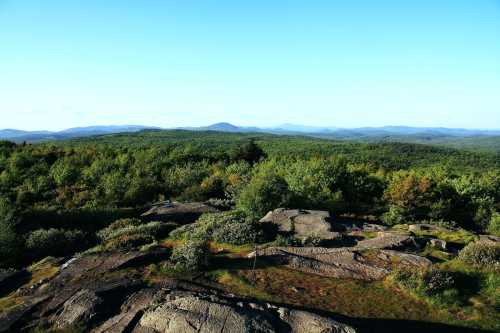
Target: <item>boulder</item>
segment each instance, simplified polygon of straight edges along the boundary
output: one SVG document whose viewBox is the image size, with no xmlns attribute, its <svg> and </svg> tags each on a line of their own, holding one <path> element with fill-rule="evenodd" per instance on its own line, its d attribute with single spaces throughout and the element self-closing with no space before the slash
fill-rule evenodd
<svg viewBox="0 0 500 333">
<path fill-rule="evenodd" d="M 258 255 L 285 265 L 290 268 L 305 272 L 329 277 L 355 279 L 369 281 L 378 280 L 383 278 L 389 274 L 396 266 L 412 268 L 419 267 L 427 267 L 432 264 L 428 259 L 415 255 L 390 250 L 350 248 L 351 247 L 337 248 L 305 247 L 269 247 L 258 251 Z M 256 254 L 253 252 L 247 256 L 253 258 Z"/>
<path fill-rule="evenodd" d="M 430 245 L 435 248 L 438 249 L 442 250 L 446 250 L 447 246 L 446 241 L 439 239 L 431 239 L 430 241 Z"/>
<path fill-rule="evenodd" d="M 292 310 L 285 308 L 279 308 L 278 311 L 280 318 L 290 326 L 291 332 L 298 333 L 322 333 L 326 332 L 341 333 L 355 333 L 355 330 L 351 327 L 340 323 L 332 319 L 317 315 L 309 312 L 297 310 Z"/>
<path fill-rule="evenodd" d="M 175 297 L 150 307 L 144 314 L 132 332 L 138 333 L 147 332 L 181 333 L 196 332 L 229 332 L 233 333 L 258 332 L 269 333 L 286 332 L 307 333 L 323 332 L 356 333 L 353 328 L 329 318 L 305 311 L 286 308 L 268 304 L 249 303 L 243 300 L 238 301 L 214 295 L 196 294 L 188 294 Z"/>
<path fill-rule="evenodd" d="M 110 318 L 93 331 L 95 333 L 117 333 L 128 332 L 134 327 L 137 320 L 145 309 L 152 303 L 155 303 L 159 299 L 165 296 L 165 291 L 152 288 L 148 288 L 139 291 L 131 295 L 122 305 L 120 309 L 120 313 Z"/>
<path fill-rule="evenodd" d="M 166 302 L 145 313 L 139 321 L 140 327 L 152 329 L 155 332 L 174 333 L 189 332 L 275 332 L 273 325 L 263 316 L 256 311 L 235 307 L 215 301 L 204 299 L 197 296 L 188 296 Z"/>
<path fill-rule="evenodd" d="M 69 327 L 78 323 L 88 324 L 98 313 L 98 308 L 102 301 L 103 300 L 92 291 L 85 289 L 78 292 L 66 301 L 63 306 L 61 313 L 54 318 L 54 323 L 57 328 L 62 329 Z"/>
<path fill-rule="evenodd" d="M 144 220 L 153 221 L 168 221 L 181 223 L 185 224 L 194 222 L 204 213 L 209 213 L 218 212 L 218 209 L 205 203 L 199 202 L 189 202 L 187 203 L 173 202 L 166 205 L 159 205 L 151 207 L 150 209 L 141 215 Z"/>
<path fill-rule="evenodd" d="M 387 230 L 387 227 L 383 225 L 361 221 L 353 221 L 345 220 L 343 221 L 336 222 L 332 224 L 332 228 L 336 231 L 347 232 L 376 232 L 383 231 Z"/>
<path fill-rule="evenodd" d="M 25 300 L 25 303 L 19 305 L 7 311 L 0 311 L 0 332 L 15 332 L 19 331 L 18 327 L 20 322 L 31 313 L 34 308 L 47 299 L 45 295 L 44 297 L 38 297 L 27 300 Z"/>
<path fill-rule="evenodd" d="M 309 236 L 315 236 L 324 239 L 332 239 L 336 238 L 341 234 L 331 231 L 330 214 L 326 211 L 291 209 L 279 208 L 267 213 L 259 222 L 262 223 L 268 223 L 276 225 L 279 232 L 288 233 L 298 238 L 305 238 Z"/>
<path fill-rule="evenodd" d="M 394 233 L 383 232 L 379 232 L 379 236 L 375 238 L 368 239 L 359 241 L 356 246 L 357 249 L 394 249 L 417 248 L 417 244 L 414 238 L 410 236 Z"/>
</svg>

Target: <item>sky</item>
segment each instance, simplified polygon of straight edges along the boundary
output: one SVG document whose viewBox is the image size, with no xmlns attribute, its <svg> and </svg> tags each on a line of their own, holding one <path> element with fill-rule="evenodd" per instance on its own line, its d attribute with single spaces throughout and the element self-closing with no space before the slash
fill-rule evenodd
<svg viewBox="0 0 500 333">
<path fill-rule="evenodd" d="M 245 126 L 271 126 L 288 123 L 316 126 L 354 127 L 394 125 L 476 128 L 500 128 L 500 0 L 416 0 L 412 1 L 364 0 L 287 1 L 281 0 L 180 0 L 176 1 L 72 0 L 0 0 L 0 127 L 33 130 L 58 130 L 77 126 L 121 124 L 138 124 L 163 127 L 200 126 L 223 121 Z"/>
</svg>

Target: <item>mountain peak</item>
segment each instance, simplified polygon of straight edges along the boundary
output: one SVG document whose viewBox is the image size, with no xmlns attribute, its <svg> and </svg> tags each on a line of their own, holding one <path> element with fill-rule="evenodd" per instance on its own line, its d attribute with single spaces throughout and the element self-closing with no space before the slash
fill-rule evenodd
<svg viewBox="0 0 500 333">
<path fill-rule="evenodd" d="M 237 126 L 227 122 L 218 122 L 220 123 L 215 123 L 206 127 L 209 130 L 228 131 L 239 131 L 240 129 L 241 128 Z"/>
</svg>

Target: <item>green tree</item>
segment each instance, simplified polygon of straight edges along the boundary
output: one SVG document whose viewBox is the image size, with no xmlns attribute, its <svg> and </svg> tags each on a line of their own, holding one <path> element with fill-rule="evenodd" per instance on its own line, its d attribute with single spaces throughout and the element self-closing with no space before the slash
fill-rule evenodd
<svg viewBox="0 0 500 333">
<path fill-rule="evenodd" d="M 242 191 L 237 201 L 237 207 L 244 211 L 249 216 L 256 219 L 261 217 L 270 210 L 287 205 L 289 201 L 290 193 L 286 181 L 270 169 L 263 169 L 252 177 L 250 182 Z"/>
</svg>

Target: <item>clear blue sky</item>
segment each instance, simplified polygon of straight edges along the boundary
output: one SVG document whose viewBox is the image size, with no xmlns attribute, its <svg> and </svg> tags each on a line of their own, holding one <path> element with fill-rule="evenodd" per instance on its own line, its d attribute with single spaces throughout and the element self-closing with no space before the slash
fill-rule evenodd
<svg viewBox="0 0 500 333">
<path fill-rule="evenodd" d="M 101 124 L 139 124 L 165 126 L 204 125 L 224 120 L 241 125 L 276 125 L 284 122 L 311 125 L 348 127 L 393 125 L 500 128 L 500 0 L 490 0 L 337 1 L 223 0 L 177 1 L 49 0 L 0 0 L 0 128 L 52 129 Z"/>
</svg>

